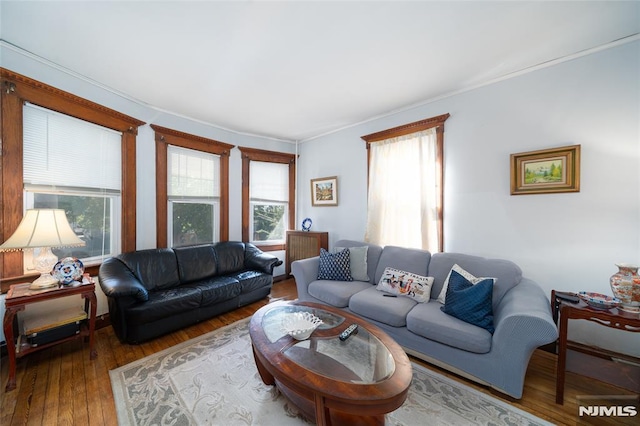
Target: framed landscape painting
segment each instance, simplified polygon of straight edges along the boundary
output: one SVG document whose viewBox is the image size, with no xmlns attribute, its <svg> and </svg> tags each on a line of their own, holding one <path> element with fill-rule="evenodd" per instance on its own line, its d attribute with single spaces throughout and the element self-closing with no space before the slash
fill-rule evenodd
<svg viewBox="0 0 640 426">
<path fill-rule="evenodd" d="M 511 195 L 574 192 L 580 192 L 580 144 L 563 147 L 519 153 L 511 155 Z"/>
<path fill-rule="evenodd" d="M 311 194 L 312 206 L 338 206 L 337 176 L 323 178 L 311 179 Z"/>
</svg>

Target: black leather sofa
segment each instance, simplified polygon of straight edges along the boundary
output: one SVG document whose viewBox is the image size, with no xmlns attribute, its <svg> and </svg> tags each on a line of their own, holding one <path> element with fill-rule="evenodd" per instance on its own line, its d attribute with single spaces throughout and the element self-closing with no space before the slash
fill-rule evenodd
<svg viewBox="0 0 640 426">
<path fill-rule="evenodd" d="M 99 283 L 108 300 L 110 320 L 117 336 L 124 343 L 136 344 L 179 329 L 256 301 L 269 295 L 273 282 L 273 268 L 283 263 L 278 258 L 263 252 L 251 244 L 239 242 L 223 242 L 211 244 L 173 248 L 150 249 L 120 254 L 103 262 L 99 270 Z"/>
</svg>

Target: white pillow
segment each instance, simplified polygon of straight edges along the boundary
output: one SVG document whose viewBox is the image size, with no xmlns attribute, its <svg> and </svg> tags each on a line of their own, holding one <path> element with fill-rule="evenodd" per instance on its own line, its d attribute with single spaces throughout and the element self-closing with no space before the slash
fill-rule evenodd
<svg viewBox="0 0 640 426">
<path fill-rule="evenodd" d="M 431 277 L 426 277 L 393 268 L 386 267 L 376 288 L 378 290 L 397 295 L 409 297 L 420 303 L 428 303 L 430 298 L 431 287 L 435 278 Z"/>
<path fill-rule="evenodd" d="M 350 272 L 353 280 L 360 281 L 369 281 L 370 279 L 367 272 L 368 265 L 367 262 L 368 246 L 364 246 L 360 247 L 349 247 L 350 263 Z M 338 252 L 344 250 L 344 247 L 335 247 L 333 251 Z"/>
<path fill-rule="evenodd" d="M 454 270 L 457 272 L 474 285 L 479 282 L 483 280 L 488 279 L 487 277 L 476 277 L 462 268 L 458 264 L 454 264 L 451 270 Z M 450 271 L 445 281 L 441 291 L 437 299 L 441 304 L 445 304 L 446 299 L 446 295 L 451 274 L 451 271 Z M 496 278 L 490 278 L 494 280 L 495 285 Z"/>
</svg>

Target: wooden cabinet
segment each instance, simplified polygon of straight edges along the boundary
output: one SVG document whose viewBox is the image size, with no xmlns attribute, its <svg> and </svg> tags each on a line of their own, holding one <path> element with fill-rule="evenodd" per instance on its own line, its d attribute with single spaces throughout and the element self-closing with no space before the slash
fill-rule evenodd
<svg viewBox="0 0 640 426">
<path fill-rule="evenodd" d="M 289 276 L 291 272 L 291 264 L 293 261 L 311 257 L 318 256 L 321 248 L 328 250 L 328 232 L 294 231 L 287 231 L 286 238 L 286 276 Z"/>
</svg>

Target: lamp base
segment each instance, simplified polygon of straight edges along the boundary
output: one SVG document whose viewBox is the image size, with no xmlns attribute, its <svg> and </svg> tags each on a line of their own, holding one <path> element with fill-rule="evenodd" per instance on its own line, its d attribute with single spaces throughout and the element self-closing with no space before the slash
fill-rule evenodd
<svg viewBox="0 0 640 426">
<path fill-rule="evenodd" d="M 49 274 L 43 274 L 38 278 L 32 282 L 29 288 L 33 290 L 38 290 L 58 286 L 59 281 Z"/>
</svg>

